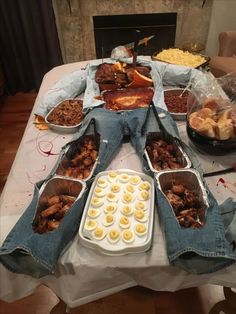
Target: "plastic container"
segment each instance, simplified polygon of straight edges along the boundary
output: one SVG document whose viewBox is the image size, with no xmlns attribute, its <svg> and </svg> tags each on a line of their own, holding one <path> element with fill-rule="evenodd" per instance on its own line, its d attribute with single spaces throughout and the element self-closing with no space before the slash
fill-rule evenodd
<svg viewBox="0 0 236 314">
<path fill-rule="evenodd" d="M 147 251 L 151 247 L 154 213 L 154 190 L 153 179 L 145 174 L 136 172 L 128 169 L 121 169 L 113 171 L 105 171 L 100 173 L 96 176 L 92 186 L 85 206 L 83 215 L 80 226 L 79 233 L 80 242 L 85 246 L 99 251 L 108 255 L 122 255 L 130 253 L 135 253 Z M 102 234 L 100 240 L 96 232 L 98 226 L 102 230 Z M 110 232 L 115 230 L 119 238 L 113 239 Z M 128 230 L 129 237 L 125 238 L 125 233 Z M 108 215 L 113 217 L 107 223 Z M 139 229 L 140 233 L 135 232 Z M 145 201 L 141 196 L 143 194 Z M 137 209 L 141 211 L 136 213 Z M 141 231 L 139 228 L 141 224 Z"/>
</svg>

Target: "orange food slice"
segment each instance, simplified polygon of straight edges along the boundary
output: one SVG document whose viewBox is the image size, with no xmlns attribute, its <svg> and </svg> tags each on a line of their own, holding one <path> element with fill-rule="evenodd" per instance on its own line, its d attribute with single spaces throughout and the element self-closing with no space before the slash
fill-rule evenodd
<svg viewBox="0 0 236 314">
<path fill-rule="evenodd" d="M 141 74 L 136 70 L 134 70 L 133 73 L 133 80 L 129 85 L 128 83 L 127 87 L 148 87 L 153 86 L 153 81 L 152 79 L 145 76 Z"/>
<path fill-rule="evenodd" d="M 34 123 L 35 127 L 39 129 L 40 130 L 45 130 L 49 129 L 49 128 L 45 121 L 44 117 L 43 117 L 39 115 L 35 115 Z"/>
</svg>

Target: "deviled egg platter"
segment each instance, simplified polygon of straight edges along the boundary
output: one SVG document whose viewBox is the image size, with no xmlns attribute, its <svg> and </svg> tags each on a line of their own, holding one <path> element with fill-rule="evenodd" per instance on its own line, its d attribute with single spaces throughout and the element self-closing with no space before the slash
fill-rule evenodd
<svg viewBox="0 0 236 314">
<path fill-rule="evenodd" d="M 145 174 L 132 171 L 128 169 L 117 169 L 119 170 L 105 171 L 100 173 L 96 176 L 92 185 L 90 191 L 85 207 L 79 231 L 80 241 L 84 246 L 99 250 L 105 254 L 114 255 L 121 255 L 130 253 L 143 252 L 149 249 L 151 245 L 154 213 L 154 190 L 153 179 Z"/>
</svg>

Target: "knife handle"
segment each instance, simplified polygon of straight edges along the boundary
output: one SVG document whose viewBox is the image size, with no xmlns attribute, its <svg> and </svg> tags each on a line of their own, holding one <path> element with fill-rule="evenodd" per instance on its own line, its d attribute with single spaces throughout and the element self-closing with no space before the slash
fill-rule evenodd
<svg viewBox="0 0 236 314">
<path fill-rule="evenodd" d="M 136 30 L 135 33 L 135 39 L 133 53 L 133 65 L 135 68 L 136 64 L 137 56 L 138 45 L 140 38 L 141 32 L 140 30 Z"/>
<path fill-rule="evenodd" d="M 139 35 L 141 35 L 141 31 L 140 30 L 136 30 L 135 33 L 134 50 L 133 48 L 134 52 L 136 52 L 137 54 L 138 44 L 141 36 Z"/>
</svg>

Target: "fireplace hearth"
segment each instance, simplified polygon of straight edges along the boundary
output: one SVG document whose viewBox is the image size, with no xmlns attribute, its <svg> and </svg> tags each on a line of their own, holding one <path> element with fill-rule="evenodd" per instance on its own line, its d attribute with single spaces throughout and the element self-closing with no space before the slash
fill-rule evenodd
<svg viewBox="0 0 236 314">
<path fill-rule="evenodd" d="M 133 42 L 135 38 L 135 30 L 141 30 L 141 38 L 147 37 L 152 35 L 156 36 L 150 40 L 147 45 L 144 44 L 138 47 L 138 55 L 149 55 L 167 48 L 174 47 L 176 30 L 177 13 L 156 13 L 154 14 L 143 14 L 121 15 L 93 16 L 94 35 L 96 50 L 96 57 L 101 58 L 110 57 L 111 51 L 114 48 L 120 45 L 124 45 L 130 42 Z"/>
</svg>

